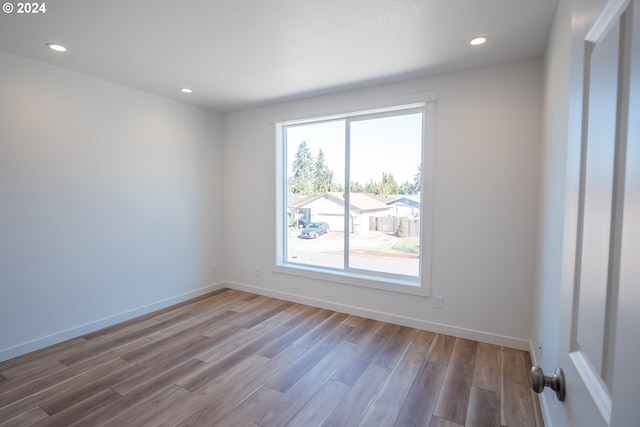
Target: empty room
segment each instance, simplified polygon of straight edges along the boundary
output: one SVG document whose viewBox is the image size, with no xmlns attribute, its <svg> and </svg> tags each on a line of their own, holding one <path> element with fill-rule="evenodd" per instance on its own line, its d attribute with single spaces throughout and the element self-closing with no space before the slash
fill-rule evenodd
<svg viewBox="0 0 640 427">
<path fill-rule="evenodd" d="M 0 13 L 0 426 L 225 426 L 632 427 L 640 420 L 639 375 L 634 362 L 640 352 L 640 265 L 640 3 L 636 0 L 256 0 L 7 2 Z"/>
</svg>

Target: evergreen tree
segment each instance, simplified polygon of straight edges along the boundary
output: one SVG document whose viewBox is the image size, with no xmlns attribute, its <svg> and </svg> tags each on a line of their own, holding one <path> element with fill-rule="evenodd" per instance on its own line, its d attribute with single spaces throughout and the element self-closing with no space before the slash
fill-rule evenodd
<svg viewBox="0 0 640 427">
<path fill-rule="evenodd" d="M 366 185 L 365 190 L 367 193 L 378 194 L 379 186 L 379 184 L 373 182 L 373 180 L 369 180 L 371 181 Z"/>
<path fill-rule="evenodd" d="M 421 189 L 422 178 L 421 173 L 421 165 L 418 165 L 418 171 L 417 173 L 414 177 L 414 182 L 413 189 L 412 193 L 415 194 L 420 193 Z"/>
<path fill-rule="evenodd" d="M 403 217 L 400 220 L 400 221 L 398 229 L 396 233 L 397 236 L 403 238 L 408 236 L 408 223 L 407 218 Z"/>
<path fill-rule="evenodd" d="M 399 186 L 398 190 L 398 194 L 405 195 L 413 194 L 413 191 L 414 185 L 407 181 L 405 182 Z"/>
<path fill-rule="evenodd" d="M 289 190 L 295 194 L 308 195 L 312 193 L 314 184 L 313 179 L 313 174 L 314 170 L 313 165 L 313 160 L 310 148 L 308 146 L 306 141 L 302 141 L 299 145 L 292 164 L 292 175 L 289 179 Z"/>
<path fill-rule="evenodd" d="M 313 191 L 318 193 L 327 192 L 331 191 L 333 187 L 333 171 L 329 169 L 325 162 L 325 156 L 323 151 L 320 147 L 314 166 L 313 171 Z"/>
</svg>

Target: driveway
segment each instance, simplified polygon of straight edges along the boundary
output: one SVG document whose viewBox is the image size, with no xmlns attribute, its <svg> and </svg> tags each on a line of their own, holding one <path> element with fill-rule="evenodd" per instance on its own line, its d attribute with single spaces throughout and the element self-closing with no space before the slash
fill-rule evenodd
<svg viewBox="0 0 640 427">
<path fill-rule="evenodd" d="M 382 232 L 370 232 L 365 234 L 350 234 L 350 265 L 355 268 L 391 273 L 417 276 L 419 271 L 419 254 L 402 252 L 391 249 L 401 238 Z M 292 262 L 337 268 L 343 268 L 344 256 L 343 232 L 330 232 L 316 239 L 301 239 L 292 233 L 288 240 L 288 259 Z"/>
</svg>

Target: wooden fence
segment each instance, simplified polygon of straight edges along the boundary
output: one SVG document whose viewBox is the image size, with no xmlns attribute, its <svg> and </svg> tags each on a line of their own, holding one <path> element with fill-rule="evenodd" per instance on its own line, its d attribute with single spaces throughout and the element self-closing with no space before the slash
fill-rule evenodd
<svg viewBox="0 0 640 427">
<path fill-rule="evenodd" d="M 398 233 L 401 237 L 412 236 L 419 236 L 420 232 L 420 220 L 410 218 L 394 216 L 378 216 L 378 217 L 369 217 L 369 231 L 379 231 L 391 233 Z M 403 221 L 405 224 L 406 230 L 402 230 L 401 228 Z"/>
</svg>

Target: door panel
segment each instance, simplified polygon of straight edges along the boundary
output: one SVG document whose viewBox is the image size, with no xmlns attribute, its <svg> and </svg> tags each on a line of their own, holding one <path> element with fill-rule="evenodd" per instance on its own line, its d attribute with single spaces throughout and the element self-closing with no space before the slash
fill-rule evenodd
<svg viewBox="0 0 640 427">
<path fill-rule="evenodd" d="M 562 306 L 570 313 L 560 327 L 559 364 L 565 371 L 567 382 L 567 399 L 552 409 L 553 425 L 590 427 L 611 425 L 612 393 L 615 389 L 614 375 L 619 368 L 615 352 L 617 331 L 624 326 L 619 315 L 620 261 L 625 230 L 622 222 L 625 199 L 628 192 L 626 174 L 627 132 L 629 113 L 628 95 L 631 81 L 628 77 L 632 50 L 627 48 L 633 33 L 633 7 L 639 0 L 614 0 L 600 4 L 600 13 L 590 14 L 598 4 L 597 0 L 576 0 L 572 17 L 581 16 L 581 25 L 589 25 L 582 42 L 582 52 L 574 49 L 572 63 L 576 68 L 572 71 L 571 110 L 581 109 L 581 116 L 571 112 L 569 153 L 566 223 L 564 269 L 562 289 Z M 580 143 L 575 149 L 573 135 L 580 135 Z M 576 157 L 580 158 L 578 168 L 571 165 Z M 581 81 L 582 89 L 576 87 Z"/>
<path fill-rule="evenodd" d="M 581 350 L 594 370 L 593 374 L 602 377 L 603 371 L 605 341 L 609 338 L 605 327 L 607 316 L 611 311 L 608 306 L 609 272 L 611 249 L 610 244 L 611 236 L 616 143 L 616 118 L 618 99 L 618 70 L 620 26 L 617 21 L 599 42 L 587 45 L 587 49 L 592 49 L 587 54 L 585 77 L 587 88 L 585 99 L 587 114 L 586 133 L 583 144 L 586 154 L 582 216 L 582 246 L 580 255 L 578 318 L 574 340 L 574 350 Z"/>
</svg>

